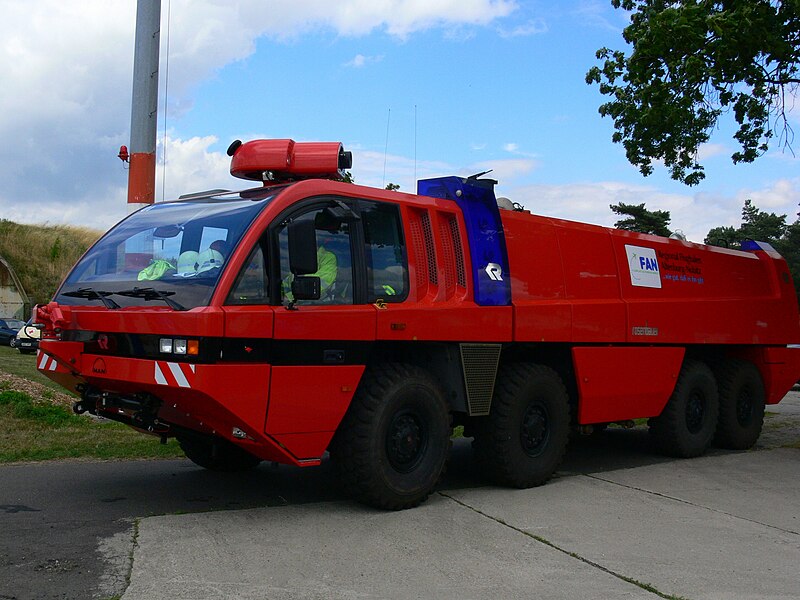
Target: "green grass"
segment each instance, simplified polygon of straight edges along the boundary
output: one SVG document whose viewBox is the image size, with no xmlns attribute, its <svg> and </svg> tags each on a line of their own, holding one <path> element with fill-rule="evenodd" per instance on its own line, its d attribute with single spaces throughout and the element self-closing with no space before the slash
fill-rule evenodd
<svg viewBox="0 0 800 600">
<path fill-rule="evenodd" d="M 36 367 L 36 355 L 23 355 L 16 349 L 11 348 L 7 346 L 0 346 L 0 369 L 5 372 L 46 386 L 51 389 L 61 392 L 68 393 L 65 389 L 54 382 L 39 372 Z"/>
<path fill-rule="evenodd" d="M 87 416 L 77 416 L 66 408 L 43 401 L 36 401 L 25 393 L 7 389 L 0 392 L 0 463 L 24 461 L 38 461 L 69 458 L 112 459 L 169 458 L 183 457 L 183 452 L 173 439 L 163 446 L 156 437 L 143 434 L 123 425 L 108 421 L 98 421 Z"/>
<path fill-rule="evenodd" d="M 13 384 L 0 384 L 0 463 L 24 461 L 39 461 L 70 458 L 99 459 L 139 459 L 184 457 L 175 439 L 163 446 L 157 437 L 145 434 L 118 423 L 76 415 L 63 404 L 63 398 L 57 403 L 52 400 L 56 392 L 67 392 L 36 370 L 36 355 L 21 355 L 17 350 L 0 346 L 0 371 L 47 386 L 34 398 L 28 393 L 12 389 Z"/>
</svg>

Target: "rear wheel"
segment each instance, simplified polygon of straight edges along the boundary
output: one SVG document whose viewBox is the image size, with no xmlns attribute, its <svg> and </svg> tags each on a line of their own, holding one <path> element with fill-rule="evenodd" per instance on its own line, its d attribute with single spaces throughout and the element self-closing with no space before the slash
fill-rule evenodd
<svg viewBox="0 0 800 600">
<path fill-rule="evenodd" d="M 392 363 L 372 368 L 365 374 L 330 448 L 331 460 L 336 465 L 343 485 L 350 494 L 363 503 L 383 509 L 398 510 L 417 506 L 429 496 L 442 474 L 450 445 L 451 426 L 448 406 L 437 383 L 427 371 L 412 365 Z"/>
<path fill-rule="evenodd" d="M 499 371 L 490 414 L 476 430 L 475 447 L 479 459 L 491 478 L 504 485 L 526 488 L 543 484 L 551 477 L 563 458 L 568 440 L 570 427 L 568 395 L 562 380 L 556 372 L 547 366 L 520 363 L 505 365 Z"/>
<path fill-rule="evenodd" d="M 731 449 L 746 449 L 752 447 L 760 435 L 763 424 L 765 405 L 765 392 L 760 372 L 754 364 L 741 360 L 732 359 L 724 361 L 716 371 L 720 404 L 718 425 L 714 443 L 719 447 Z"/>
<path fill-rule="evenodd" d="M 232 443 L 221 438 L 211 440 L 189 437 L 179 437 L 178 441 L 187 458 L 199 466 L 209 470 L 223 472 L 240 472 L 253 469 L 260 464 L 261 459 L 240 448 Z"/>
<path fill-rule="evenodd" d="M 687 360 L 682 367 L 673 393 L 661 414 L 649 421 L 650 431 L 657 445 L 662 452 L 672 456 L 688 458 L 698 456 L 704 453 L 710 445 L 715 433 L 719 411 L 719 400 L 716 382 L 712 371 L 705 363 L 695 360 Z"/>
</svg>

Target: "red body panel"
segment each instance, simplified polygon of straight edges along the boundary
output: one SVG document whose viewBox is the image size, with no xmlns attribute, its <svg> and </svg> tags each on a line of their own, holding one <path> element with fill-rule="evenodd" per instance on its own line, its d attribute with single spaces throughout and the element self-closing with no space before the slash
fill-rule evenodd
<svg viewBox="0 0 800 600">
<path fill-rule="evenodd" d="M 580 398 L 578 420 L 580 424 L 601 423 L 657 416 L 661 413 L 675 385 L 684 355 L 684 347 L 621 347 L 605 346 L 601 347 L 574 347 L 572 353 Z"/>
<path fill-rule="evenodd" d="M 282 442 L 291 453 L 299 459 L 318 458 L 323 454 L 349 405 L 365 366 L 286 366 L 273 368 L 273 374 L 269 408 L 265 429 L 266 433 Z"/>
<path fill-rule="evenodd" d="M 776 254 L 730 250 L 530 215 L 502 211 L 508 245 L 515 319 L 515 340 L 620 343 L 694 344 L 698 343 L 782 345 L 800 342 L 800 324 L 795 293 L 785 261 Z M 652 249 L 660 267 L 660 288 L 633 284 L 626 247 Z M 540 310 L 556 319 L 558 327 L 539 314 Z M 545 330 L 540 334 L 534 323 L 540 323 Z"/>
</svg>

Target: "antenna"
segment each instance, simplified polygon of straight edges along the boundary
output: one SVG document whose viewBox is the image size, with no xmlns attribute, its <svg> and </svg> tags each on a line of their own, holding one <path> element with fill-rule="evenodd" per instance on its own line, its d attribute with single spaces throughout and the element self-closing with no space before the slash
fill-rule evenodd
<svg viewBox="0 0 800 600">
<path fill-rule="evenodd" d="M 386 167 L 388 148 L 389 134 L 389 130 L 391 111 L 391 107 L 388 110 L 386 131 L 384 161 L 383 173 L 382 188 L 385 188 L 386 182 Z"/>
<path fill-rule="evenodd" d="M 412 190 L 416 188 L 417 178 L 417 106 L 415 103 L 414 108 L 414 179 L 411 188 Z"/>
</svg>

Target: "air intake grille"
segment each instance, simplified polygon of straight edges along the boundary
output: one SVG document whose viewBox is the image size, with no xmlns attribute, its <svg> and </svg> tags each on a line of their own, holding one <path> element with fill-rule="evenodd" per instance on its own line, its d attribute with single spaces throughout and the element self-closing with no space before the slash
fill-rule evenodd
<svg viewBox="0 0 800 600">
<path fill-rule="evenodd" d="M 445 294 L 446 298 L 452 297 L 454 293 L 456 285 L 456 269 L 455 252 L 452 237 L 452 233 L 448 223 L 453 219 L 441 220 L 439 221 L 440 227 L 440 233 L 442 245 L 442 253 L 441 262 L 443 267 Z"/>
<path fill-rule="evenodd" d="M 436 286 L 438 283 L 438 277 L 435 253 L 434 240 L 430 217 L 429 213 L 425 212 L 421 216 L 422 228 L 425 242 L 427 257 L 429 281 Z"/>
<path fill-rule="evenodd" d="M 469 416 L 484 416 L 489 414 L 501 349 L 501 344 L 460 344 L 460 350 L 464 375 Z"/>
<path fill-rule="evenodd" d="M 453 216 L 449 221 L 450 232 L 454 248 L 457 274 L 457 282 L 459 286 L 466 287 L 466 277 L 464 256 L 457 219 Z"/>
<path fill-rule="evenodd" d="M 428 263 L 426 257 L 424 237 L 420 220 L 416 214 L 412 214 L 412 217 L 409 222 L 412 235 L 412 242 L 414 250 L 416 271 L 416 287 L 421 288 L 426 287 L 428 280 Z"/>
</svg>

